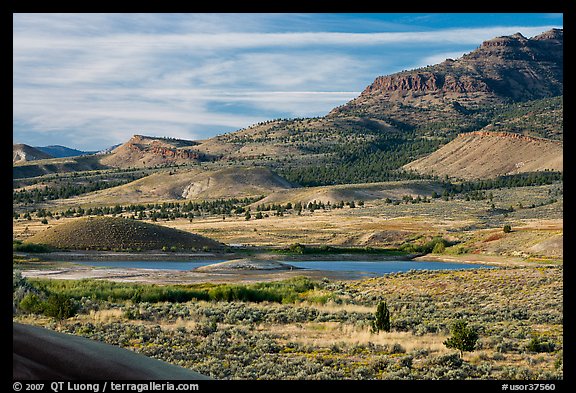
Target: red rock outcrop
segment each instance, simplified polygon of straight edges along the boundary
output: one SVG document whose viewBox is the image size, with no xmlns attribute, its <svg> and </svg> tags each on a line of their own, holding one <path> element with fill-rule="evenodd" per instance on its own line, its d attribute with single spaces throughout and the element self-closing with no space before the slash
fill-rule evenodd
<svg viewBox="0 0 576 393">
<path fill-rule="evenodd" d="M 396 74 L 389 76 L 380 76 L 370 85 L 365 89 L 362 95 L 366 95 L 376 92 L 393 92 L 397 91 L 428 92 L 454 92 L 458 93 L 483 92 L 489 92 L 490 90 L 487 84 L 479 79 L 466 75 L 460 77 L 451 74 L 443 75 L 430 72 L 417 72 L 408 74 Z"/>
</svg>

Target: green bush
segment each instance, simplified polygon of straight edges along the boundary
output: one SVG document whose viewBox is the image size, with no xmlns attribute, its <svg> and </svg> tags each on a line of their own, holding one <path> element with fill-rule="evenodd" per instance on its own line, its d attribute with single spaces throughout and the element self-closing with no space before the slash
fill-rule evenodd
<svg viewBox="0 0 576 393">
<path fill-rule="evenodd" d="M 376 333 L 382 330 L 388 332 L 390 331 L 390 313 L 388 309 L 387 305 L 385 301 L 381 301 L 377 306 L 377 310 L 375 314 L 375 319 L 372 324 L 372 331 Z"/>
<path fill-rule="evenodd" d="M 472 328 L 467 326 L 467 322 L 463 320 L 457 320 L 452 326 L 451 331 L 452 337 L 451 337 L 444 341 L 444 345 L 448 348 L 451 348 L 459 350 L 461 354 L 465 351 L 472 351 L 476 348 L 476 343 L 479 337 L 477 332 Z"/>
<path fill-rule="evenodd" d="M 445 251 L 446 247 L 444 243 L 443 242 L 439 242 L 435 244 L 433 248 L 432 253 L 442 253 Z"/>
<path fill-rule="evenodd" d="M 22 243 L 24 242 L 18 240 L 14 240 L 13 243 L 13 251 L 24 252 L 41 253 L 52 252 L 51 248 L 43 244 L 27 243 Z"/>
<path fill-rule="evenodd" d="M 552 352 L 556 349 L 554 343 L 543 341 L 542 338 L 538 337 L 533 337 L 530 342 L 526 345 L 526 349 L 531 352 L 541 353 L 544 352 Z"/>
<path fill-rule="evenodd" d="M 511 226 L 507 224 L 508 225 L 504 225 L 503 230 L 504 233 L 510 233 L 512 231 Z"/>
<path fill-rule="evenodd" d="M 81 280 L 56 280 L 34 279 L 30 282 L 38 289 L 46 293 L 55 293 L 79 300 L 84 297 L 92 299 L 116 301 L 129 300 L 136 302 L 168 302 L 175 303 L 196 300 L 231 301 L 292 303 L 305 297 L 307 291 L 315 289 L 319 285 L 305 277 L 296 277 L 285 281 L 251 284 L 247 285 L 235 284 L 223 284 L 206 286 L 166 285 L 119 283 L 85 279 Z M 317 297 L 318 302 L 325 301 L 325 297 Z M 313 296 L 305 299 L 311 301 L 316 300 Z"/>
<path fill-rule="evenodd" d="M 43 314 L 44 310 L 44 303 L 37 294 L 29 292 L 24 297 L 19 304 L 19 308 L 24 311 L 29 313 L 38 314 Z"/>
<path fill-rule="evenodd" d="M 73 300 L 67 296 L 59 294 L 50 294 L 44 305 L 44 314 L 59 320 L 70 318 L 76 314 L 77 307 Z"/>
<path fill-rule="evenodd" d="M 69 318 L 75 315 L 78 308 L 75 302 L 69 297 L 61 294 L 51 293 L 46 300 L 42 300 L 40 296 L 31 292 L 26 294 L 19 305 L 20 309 L 26 312 L 37 314 L 42 314 L 60 320 Z"/>
<path fill-rule="evenodd" d="M 305 246 L 298 243 L 290 245 L 289 250 L 290 253 L 299 254 L 301 255 L 305 253 L 306 252 L 306 248 Z"/>
</svg>

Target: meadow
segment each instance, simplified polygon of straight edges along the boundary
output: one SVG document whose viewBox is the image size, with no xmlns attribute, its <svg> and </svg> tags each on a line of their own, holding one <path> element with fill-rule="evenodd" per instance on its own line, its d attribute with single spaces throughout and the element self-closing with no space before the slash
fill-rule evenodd
<svg viewBox="0 0 576 393">
<path fill-rule="evenodd" d="M 361 280 L 338 281 L 295 278 L 287 281 L 244 285 L 230 284 L 165 287 L 147 284 L 108 283 L 104 282 L 24 279 L 16 273 L 14 281 L 14 320 L 38 325 L 106 342 L 187 367 L 218 379 L 563 379 L 563 270 L 561 266 L 541 266 L 450 271 L 414 271 Z M 74 311 L 70 317 L 60 319 L 30 311 L 23 299 L 31 293 L 39 297 L 60 296 L 69 300 Z M 475 350 L 462 354 L 442 344 L 450 335 L 450 327 L 456 320 L 464 320 L 480 334 Z M 374 333 L 371 328 L 377 303 L 387 301 L 391 316 L 391 331 Z M 196 293 L 187 298 L 175 294 Z"/>
</svg>

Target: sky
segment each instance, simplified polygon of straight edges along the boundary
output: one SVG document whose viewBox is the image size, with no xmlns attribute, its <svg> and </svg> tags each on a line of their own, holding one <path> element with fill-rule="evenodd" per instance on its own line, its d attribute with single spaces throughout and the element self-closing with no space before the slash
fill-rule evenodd
<svg viewBox="0 0 576 393">
<path fill-rule="evenodd" d="M 455 59 L 477 48 L 485 40 L 518 32 L 529 38 L 552 28 L 563 28 L 563 15 L 537 13 L 499 14 L 421 14 L 267 13 L 133 14 L 127 13 L 105 14 L 80 13 L 52 14 L 14 13 L 13 18 L 13 142 L 36 146 L 61 145 L 86 151 L 100 150 L 125 141 L 135 134 L 198 140 L 233 131 L 270 119 L 324 116 L 332 109 L 354 98 L 377 77 L 441 62 L 448 58 Z"/>
</svg>

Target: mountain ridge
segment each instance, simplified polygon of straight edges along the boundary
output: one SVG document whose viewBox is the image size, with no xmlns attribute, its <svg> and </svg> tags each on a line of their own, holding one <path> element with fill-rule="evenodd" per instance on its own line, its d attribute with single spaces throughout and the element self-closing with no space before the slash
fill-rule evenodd
<svg viewBox="0 0 576 393">
<path fill-rule="evenodd" d="M 345 104 L 335 108 L 323 117 L 269 120 L 232 132 L 199 141 L 180 140 L 175 138 L 153 137 L 136 134 L 126 142 L 98 158 L 90 167 L 129 168 L 220 163 L 225 166 L 245 164 L 267 166 L 292 183 L 306 186 L 396 180 L 411 178 L 402 171 L 405 165 L 429 155 L 464 133 L 480 131 L 509 132 L 529 136 L 563 140 L 562 112 L 563 108 L 563 29 L 552 29 L 528 39 L 519 33 L 486 40 L 476 49 L 455 60 L 448 59 L 438 64 L 378 77 L 357 97 Z M 50 170 L 46 165 L 41 171 L 30 168 L 38 164 L 29 164 L 29 171 L 19 170 L 30 174 Z M 74 169 L 74 165 L 55 168 Z"/>
<path fill-rule="evenodd" d="M 13 144 L 13 164 L 39 160 L 53 158 L 53 156 L 29 145 L 25 144 Z"/>
</svg>

